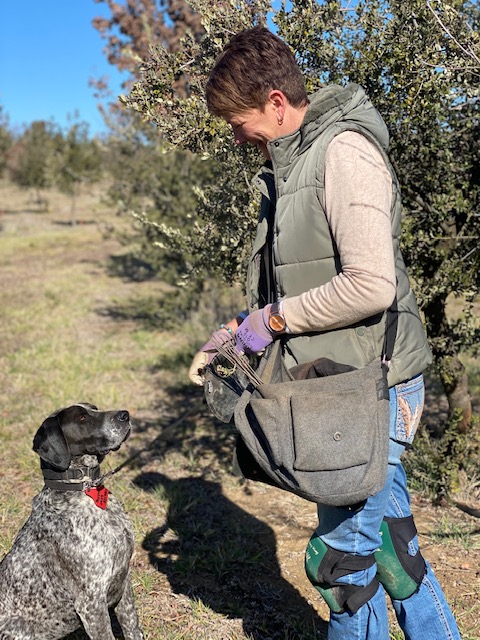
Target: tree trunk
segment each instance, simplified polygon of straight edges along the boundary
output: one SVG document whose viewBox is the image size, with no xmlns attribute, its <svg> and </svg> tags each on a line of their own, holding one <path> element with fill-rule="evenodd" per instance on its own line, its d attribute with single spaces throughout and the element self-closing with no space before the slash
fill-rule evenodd
<svg viewBox="0 0 480 640">
<path fill-rule="evenodd" d="M 450 418 L 459 418 L 457 428 L 460 433 L 468 433 L 471 424 L 472 414 L 472 404 L 469 392 L 468 379 L 465 368 L 456 355 L 451 356 L 449 355 L 437 356 L 437 364 L 439 371 L 440 378 L 448 400 Z"/>
<path fill-rule="evenodd" d="M 427 326 L 427 332 L 432 342 L 434 359 L 438 369 L 441 382 L 447 398 L 449 407 L 449 418 L 458 420 L 457 430 L 461 433 L 468 433 L 471 424 L 472 414 L 472 402 L 469 392 L 468 379 L 465 368 L 459 359 L 458 354 L 449 337 L 449 329 L 446 314 L 446 298 L 442 295 L 432 299 L 424 309 L 425 318 Z"/>
<path fill-rule="evenodd" d="M 76 218 L 76 192 L 75 185 L 73 185 L 71 196 L 71 216 L 70 225 L 75 226 L 77 221 Z"/>
</svg>

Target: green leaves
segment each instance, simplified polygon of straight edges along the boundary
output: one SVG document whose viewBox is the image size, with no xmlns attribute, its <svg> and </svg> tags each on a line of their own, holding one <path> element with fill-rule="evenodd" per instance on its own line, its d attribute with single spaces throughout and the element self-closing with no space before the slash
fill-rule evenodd
<svg viewBox="0 0 480 640">
<path fill-rule="evenodd" d="M 216 160 L 209 167 L 213 181 L 202 180 L 195 192 L 196 203 L 174 243 L 183 237 L 190 246 L 187 273 L 194 278 L 220 271 L 227 280 L 242 278 L 250 238 L 253 230 L 257 197 L 247 183 L 261 162 L 255 152 L 234 148 L 229 127 L 208 114 L 203 95 L 204 85 L 215 59 L 231 35 L 258 22 L 264 22 L 269 11 L 279 35 L 294 49 L 310 91 L 327 82 L 362 84 L 387 123 L 391 137 L 391 156 L 402 186 L 405 218 L 403 247 L 422 308 L 431 315 L 427 319 L 433 336 L 440 335 L 446 325 L 444 301 L 452 291 L 465 301 L 465 323 L 469 325 L 468 304 L 472 291 L 478 291 L 480 267 L 478 217 L 480 206 L 479 138 L 480 52 L 478 4 L 462 0 L 452 0 L 452 4 L 438 0 L 362 0 L 353 5 L 337 0 L 294 0 L 273 11 L 265 0 L 193 0 L 191 6 L 201 19 L 203 37 L 187 30 L 175 51 L 157 42 L 152 49 L 130 94 L 124 99 L 125 105 L 156 124 L 166 148 L 189 150 L 197 156 Z M 464 346 L 471 344 L 473 332 L 457 329 L 465 340 Z M 457 345 L 456 328 L 447 338 Z"/>
</svg>

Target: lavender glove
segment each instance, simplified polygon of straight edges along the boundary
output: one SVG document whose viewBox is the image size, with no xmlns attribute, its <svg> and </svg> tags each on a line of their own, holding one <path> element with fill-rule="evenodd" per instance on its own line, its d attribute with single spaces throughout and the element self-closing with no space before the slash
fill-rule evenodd
<svg viewBox="0 0 480 640">
<path fill-rule="evenodd" d="M 224 329 L 220 329 L 212 333 L 210 339 L 201 347 L 199 351 L 206 353 L 208 357 L 207 364 L 210 364 L 215 356 L 218 354 L 218 350 L 217 346 L 218 344 L 222 345 L 230 340 L 234 339 L 233 338 L 232 334 L 228 331 Z"/>
<path fill-rule="evenodd" d="M 261 309 L 257 310 L 248 315 L 235 332 L 235 339 L 237 349 L 247 354 L 258 353 L 264 349 L 273 342 L 276 334 L 270 328 L 268 324 L 269 313 L 271 305 L 270 304 Z"/>
</svg>

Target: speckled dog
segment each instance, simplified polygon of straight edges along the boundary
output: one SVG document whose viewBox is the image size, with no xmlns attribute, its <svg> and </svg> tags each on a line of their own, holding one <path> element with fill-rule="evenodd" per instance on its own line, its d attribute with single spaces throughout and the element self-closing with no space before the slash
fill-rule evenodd
<svg viewBox="0 0 480 640">
<path fill-rule="evenodd" d="M 33 448 L 40 456 L 45 485 L 33 501 L 32 513 L 15 539 L 13 546 L 0 565 L 0 640 L 57 640 L 83 626 L 91 640 L 114 640 L 108 608 L 113 608 L 126 640 L 141 640 L 143 636 L 138 623 L 130 580 L 129 565 L 134 543 L 132 526 L 121 505 L 100 483 L 100 463 L 109 451 L 118 449 L 132 431 L 128 411 L 100 411 L 91 404 L 78 404 L 55 412 L 44 421 L 34 438 Z"/>
</svg>

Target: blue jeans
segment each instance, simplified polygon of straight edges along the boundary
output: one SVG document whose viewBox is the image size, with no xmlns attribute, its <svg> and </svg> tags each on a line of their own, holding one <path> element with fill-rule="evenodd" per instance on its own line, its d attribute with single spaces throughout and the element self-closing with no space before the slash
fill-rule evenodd
<svg viewBox="0 0 480 640">
<path fill-rule="evenodd" d="M 367 500 L 364 508 L 357 512 L 340 507 L 318 506 L 319 525 L 315 533 L 327 544 L 337 550 L 362 556 L 373 554 L 382 545 L 379 530 L 384 516 L 402 518 L 411 514 L 405 471 L 400 461 L 400 457 L 408 443 L 412 441 L 419 422 L 423 406 L 424 390 L 423 378 L 421 375 L 390 389 L 390 428 L 389 461 L 386 483 L 382 491 Z M 418 590 L 405 601 L 392 600 L 397 618 L 407 640 L 460 640 L 458 628 L 439 584 L 427 561 L 427 571 Z M 375 595 L 354 614 L 347 612 L 339 614 L 331 612 L 328 633 L 329 640 L 389 640 L 388 619 L 385 592 L 381 584 Z M 376 564 L 370 568 L 346 576 L 338 581 L 365 586 L 370 583 L 376 572 Z M 417 536 L 410 542 L 409 551 L 413 556 L 418 550 Z"/>
</svg>

